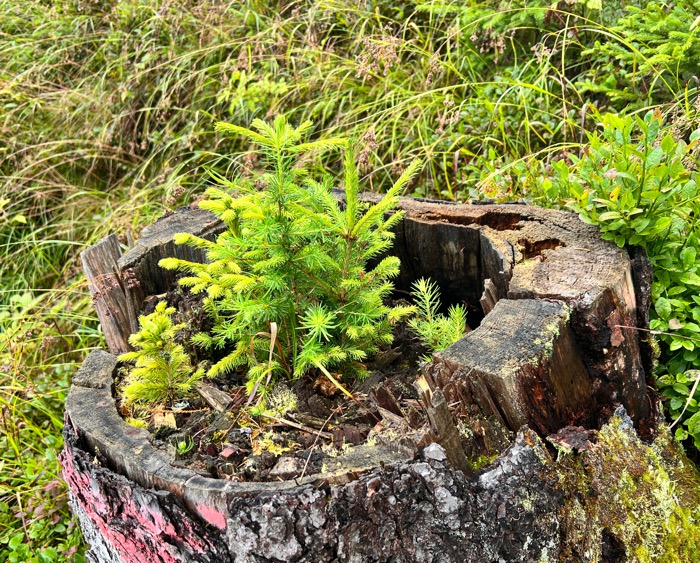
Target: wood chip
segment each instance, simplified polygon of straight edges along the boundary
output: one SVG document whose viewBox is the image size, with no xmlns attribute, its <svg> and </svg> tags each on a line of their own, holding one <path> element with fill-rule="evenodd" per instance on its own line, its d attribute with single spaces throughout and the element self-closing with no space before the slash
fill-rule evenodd
<svg viewBox="0 0 700 563">
<path fill-rule="evenodd" d="M 220 412 L 225 412 L 230 407 L 233 402 L 231 396 L 210 384 L 203 382 L 199 382 L 196 386 L 196 390 L 209 406 Z"/>
</svg>

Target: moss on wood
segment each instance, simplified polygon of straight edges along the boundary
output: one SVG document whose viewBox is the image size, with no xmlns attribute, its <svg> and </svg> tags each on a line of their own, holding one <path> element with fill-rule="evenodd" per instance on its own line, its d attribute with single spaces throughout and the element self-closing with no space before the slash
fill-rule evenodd
<svg viewBox="0 0 700 563">
<path fill-rule="evenodd" d="M 656 440 L 650 446 L 640 440 L 626 415 L 613 417 L 598 433 L 596 442 L 581 454 L 573 455 L 562 453 L 555 465 L 555 477 L 563 490 L 565 501 L 561 510 L 564 539 L 559 560 L 566 561 L 662 563 L 700 561 L 700 477 L 666 427 L 662 428 Z"/>
</svg>

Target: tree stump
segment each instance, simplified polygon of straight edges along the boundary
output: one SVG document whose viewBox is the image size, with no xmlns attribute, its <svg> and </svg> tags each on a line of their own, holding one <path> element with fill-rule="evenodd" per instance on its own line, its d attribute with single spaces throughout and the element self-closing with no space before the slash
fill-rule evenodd
<svg viewBox="0 0 700 563">
<path fill-rule="evenodd" d="M 691 555 L 697 533 L 691 503 L 698 504 L 698 479 L 662 426 L 659 436 L 656 403 L 646 384 L 652 357 L 639 329 L 646 328 L 650 269 L 642 252 L 628 253 L 600 239 L 597 230 L 568 213 L 519 205 L 458 205 L 405 199 L 402 205 L 407 214 L 398 228 L 393 252 L 402 259 L 399 288 L 407 289 L 422 275 L 437 280 L 445 300 L 483 310 L 481 324 L 425 367 L 422 391 L 427 414 L 438 425 L 426 434 L 438 443 L 411 449 L 386 442 L 353 448 L 328 472 L 280 482 L 245 483 L 214 479 L 171 465 L 174 452 L 152 446 L 147 431 L 129 426 L 118 415 L 112 390 L 117 354 L 123 352 L 144 298 L 166 291 L 172 280 L 156 263 L 167 254 L 203 260 L 193 249 L 172 244 L 172 235 L 182 231 L 214 238 L 223 228 L 206 211 L 184 209 L 154 224 L 130 252 L 120 257 L 112 239 L 105 239 L 82 255 L 91 289 L 110 352 L 92 351 L 76 376 L 66 404 L 65 448 L 61 456 L 72 506 L 81 523 L 93 561 L 367 562 L 628 561 L 642 553 L 662 553 L 672 528 L 678 543 L 672 549 Z M 467 452 L 457 452 L 445 404 L 469 417 L 470 446 Z M 639 509 L 656 516 L 646 523 L 659 530 L 654 543 L 634 526 Z M 465 458 L 496 459 L 476 473 L 463 466 Z M 388 397 L 377 397 L 386 419 L 399 418 Z"/>
</svg>

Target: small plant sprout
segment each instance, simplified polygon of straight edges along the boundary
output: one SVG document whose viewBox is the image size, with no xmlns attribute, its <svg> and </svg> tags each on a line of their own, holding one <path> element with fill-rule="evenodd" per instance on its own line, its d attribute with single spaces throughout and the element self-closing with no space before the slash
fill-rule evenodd
<svg viewBox="0 0 700 563">
<path fill-rule="evenodd" d="M 177 455 L 181 457 L 185 455 L 193 449 L 194 445 L 194 441 L 189 436 L 185 436 L 180 440 L 178 440 L 175 446 Z"/>
<path fill-rule="evenodd" d="M 121 355 L 119 359 L 124 362 L 135 362 L 135 366 L 129 370 L 123 390 L 123 396 L 126 404 L 134 404 L 147 407 L 169 404 L 191 393 L 196 383 L 205 376 L 204 369 L 194 369 L 183 346 L 175 342 L 176 335 L 185 325 L 174 325 L 171 318 L 176 309 L 167 307 L 166 302 L 160 301 L 151 315 L 142 315 L 139 319 L 140 330 L 129 338 L 129 342 L 136 350 Z"/>
<path fill-rule="evenodd" d="M 451 305 L 446 316 L 439 313 L 440 303 L 439 289 L 435 283 L 425 278 L 421 278 L 413 284 L 412 294 L 417 308 L 417 315 L 408 321 L 409 329 L 417 335 L 423 345 L 433 352 L 441 351 L 459 340 L 467 332 L 466 310 L 463 305 Z"/>
<path fill-rule="evenodd" d="M 399 259 L 390 255 L 380 259 L 390 247 L 394 236 L 392 229 L 403 216 L 397 209 L 398 197 L 421 168 L 418 160 L 411 163 L 380 202 L 370 206 L 359 201 L 359 182 L 353 146 L 340 138 L 314 142 L 302 142 L 313 126 L 309 121 L 294 129 L 282 116 L 270 124 L 255 119 L 251 129 L 219 122 L 218 131 L 244 137 L 259 145 L 265 172 L 254 178 L 239 177 L 231 181 L 215 174 L 220 186 L 208 189 L 200 206 L 216 214 L 228 227 L 214 242 L 187 234 L 178 235 L 175 242 L 205 249 L 210 263 L 202 264 L 171 258 L 160 261 L 161 266 L 189 273 L 179 281 L 196 293 L 207 293 L 203 304 L 215 323 L 210 334 L 198 333 L 193 340 L 199 346 L 226 350 L 226 355 L 211 367 L 210 376 L 245 368 L 251 392 L 262 384 L 262 391 L 275 376 L 299 377 L 311 369 L 340 369 L 360 375 L 364 372 L 361 362 L 392 340 L 392 323 L 410 313 L 411 307 L 389 307 L 384 302 L 394 288 L 391 279 L 399 273 Z M 334 150 L 345 146 L 344 171 L 345 204 L 341 204 L 332 191 L 333 180 L 327 176 L 316 179 L 302 166 L 304 154 L 310 151 Z M 367 264 L 372 259 L 380 260 L 372 269 Z"/>
</svg>

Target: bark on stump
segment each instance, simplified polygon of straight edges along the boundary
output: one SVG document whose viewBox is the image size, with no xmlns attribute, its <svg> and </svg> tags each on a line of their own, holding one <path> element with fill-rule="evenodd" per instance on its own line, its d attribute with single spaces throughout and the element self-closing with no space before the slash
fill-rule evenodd
<svg viewBox="0 0 700 563">
<path fill-rule="evenodd" d="M 486 314 L 481 325 L 434 359 L 423 375 L 441 401 L 456 402 L 470 420 L 471 442 L 468 457 L 501 455 L 473 478 L 452 467 L 447 460 L 460 458 L 434 443 L 417 453 L 388 445 L 354 447 L 330 473 L 307 476 L 300 480 L 265 483 L 242 483 L 208 478 L 170 464 L 173 452 L 154 448 L 146 431 L 126 425 L 117 412 L 111 390 L 117 354 L 123 352 L 145 297 L 166 291 L 172 279 L 155 265 L 166 254 L 196 259 L 191 249 L 172 244 L 173 234 L 186 231 L 214 238 L 222 228 L 207 212 L 187 208 L 154 224 L 127 255 L 121 256 L 109 238 L 84 253 L 83 260 L 110 351 L 93 351 L 75 378 L 66 404 L 65 446 L 62 459 L 74 510 L 80 520 L 95 561 L 188 561 L 285 562 L 380 561 L 415 562 L 605 560 L 630 549 L 628 538 L 608 522 L 634 517 L 621 511 L 615 518 L 606 512 L 614 503 L 591 503 L 566 483 L 591 481 L 589 490 L 603 497 L 609 491 L 596 489 L 605 479 L 589 470 L 604 456 L 594 442 L 613 426 L 620 442 L 637 444 L 641 458 L 627 461 L 651 468 L 651 449 L 638 440 L 637 432 L 651 440 L 656 429 L 656 411 L 645 382 L 651 357 L 637 328 L 645 328 L 648 293 L 650 271 L 642 253 L 633 255 L 599 239 L 597 230 L 568 213 L 516 205 L 460 205 L 404 200 L 405 218 L 398 228 L 394 250 L 403 263 L 398 285 L 406 289 L 422 275 L 436 279 L 446 300 L 481 306 Z M 572 453 L 573 465 L 555 461 L 542 440 L 546 436 L 561 451 Z M 594 432 L 617 410 L 613 425 Z M 673 490 L 682 500 L 696 499 L 689 492 Z M 584 524 L 574 524 L 573 514 L 586 513 Z M 646 491 L 639 502 L 654 496 Z M 588 535 L 579 537 L 583 525 Z"/>
</svg>

